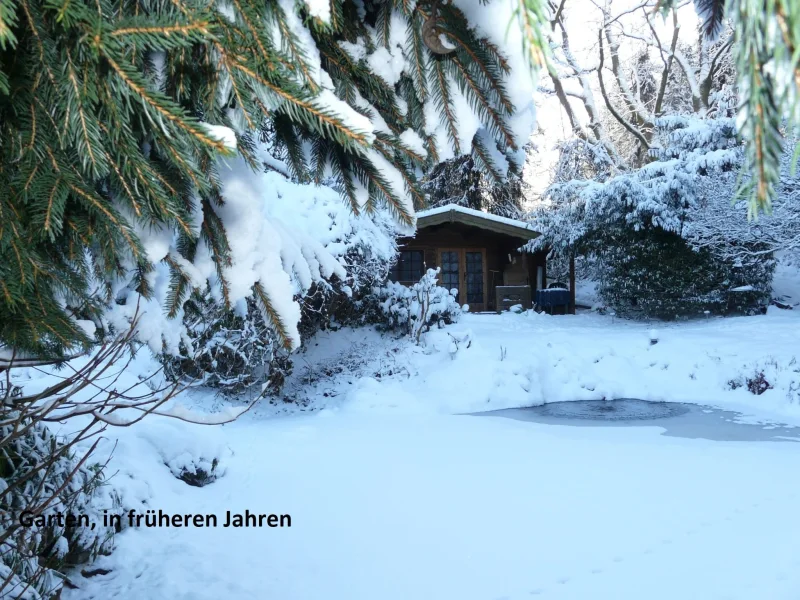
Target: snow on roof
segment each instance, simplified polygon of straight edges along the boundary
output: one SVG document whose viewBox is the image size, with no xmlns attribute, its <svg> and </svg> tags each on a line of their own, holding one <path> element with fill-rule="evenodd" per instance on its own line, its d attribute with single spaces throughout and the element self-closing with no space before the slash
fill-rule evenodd
<svg viewBox="0 0 800 600">
<path fill-rule="evenodd" d="M 450 212 L 452 211 L 496 222 L 511 226 L 535 231 L 529 223 L 496 215 L 473 209 L 454 204 L 449 204 L 443 206 L 418 212 L 417 215 L 418 220 L 423 218 Z"/>
</svg>

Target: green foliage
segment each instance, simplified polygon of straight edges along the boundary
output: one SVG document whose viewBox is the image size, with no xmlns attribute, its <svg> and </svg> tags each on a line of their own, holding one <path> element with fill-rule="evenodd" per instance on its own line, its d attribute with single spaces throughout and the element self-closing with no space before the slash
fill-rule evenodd
<svg viewBox="0 0 800 600">
<path fill-rule="evenodd" d="M 722 261 L 708 250 L 695 251 L 678 235 L 655 227 L 638 231 L 628 230 L 609 237 L 600 236 L 596 241 L 603 267 L 599 293 L 605 303 L 623 317 L 670 320 L 682 317 L 702 317 L 706 310 L 711 314 L 748 313 L 768 304 L 774 261 L 768 257 L 759 262 L 743 267 Z M 753 291 L 729 291 L 745 285 L 753 285 Z"/>
<path fill-rule="evenodd" d="M 0 0 L 0 345 L 48 357 L 91 342 L 72 318 L 98 317 L 121 283 L 150 298 L 152 265 L 136 231 L 163 226 L 175 231 L 179 255 L 165 259 L 173 273 L 168 314 L 175 316 L 195 285 L 179 259 L 192 260 L 199 240 L 211 249 L 225 300 L 230 301 L 223 269 L 232 261 L 224 224 L 215 211 L 224 203 L 216 169 L 216 159 L 233 151 L 211 124 L 235 130 L 238 152 L 255 167 L 260 165 L 253 151 L 255 133 L 272 127 L 298 180 L 320 180 L 329 168 L 355 211 L 387 203 L 401 221 L 411 222 L 410 210 L 378 163 L 397 169 L 414 204 L 421 207 L 425 200 L 418 183 L 419 174 L 438 160 L 432 138 L 426 138 L 427 158 L 400 141 L 398 134 L 411 127 L 424 137 L 423 101 L 432 96 L 454 147 L 458 145 L 450 95 L 454 80 L 504 151 L 516 147 L 504 119 L 514 111 L 503 84 L 509 67 L 496 46 L 478 36 L 462 12 L 451 4 L 440 7 L 439 28 L 457 48 L 451 55 L 434 55 L 425 45 L 420 32 L 431 7 L 399 0 L 380 3 L 331 0 L 331 22 L 323 22 L 298 3 L 290 16 L 278 0 L 235 0 L 226 4 L 186 0 L 106 0 L 61 2 L 57 0 Z M 387 44 L 398 21 L 405 23 L 410 71 L 392 86 L 343 49 L 340 42 L 373 44 L 366 28 L 375 22 L 380 43 Z M 291 23 L 303 19 L 338 95 L 358 111 L 369 113 L 359 96 L 373 107 L 391 130 L 376 136 L 355 126 L 320 97 L 311 53 Z M 537 27 L 543 20 L 539 0 L 528 0 L 523 21 L 534 65 L 542 40 Z M 279 335 L 283 328 L 263 288 L 255 287 L 266 314 L 274 314 Z M 367 203 L 359 202 L 355 181 L 368 191 Z M 475 151 L 488 154 L 478 143 Z"/>
<path fill-rule="evenodd" d="M 549 57 L 549 45 L 545 34 L 546 28 L 550 26 L 547 12 L 544 4 L 538 0 L 515 0 L 516 7 L 514 13 L 518 20 L 523 32 L 523 49 L 530 65 L 534 68 L 546 67 Z"/>
</svg>

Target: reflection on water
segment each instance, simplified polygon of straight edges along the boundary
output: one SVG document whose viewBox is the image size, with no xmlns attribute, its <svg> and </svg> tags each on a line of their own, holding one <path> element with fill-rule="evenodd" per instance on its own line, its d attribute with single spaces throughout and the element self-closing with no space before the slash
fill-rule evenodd
<svg viewBox="0 0 800 600">
<path fill-rule="evenodd" d="M 550 403 L 534 407 L 493 411 L 476 415 L 503 417 L 546 424 L 576 426 L 653 426 L 665 429 L 663 435 L 687 438 L 699 438 L 723 441 L 785 441 L 800 442 L 800 428 L 780 423 L 764 423 L 756 424 L 741 421 L 741 414 L 698 405 L 664 402 L 651 402 L 635 399 L 618 399 L 606 401 L 600 400 Z"/>
</svg>

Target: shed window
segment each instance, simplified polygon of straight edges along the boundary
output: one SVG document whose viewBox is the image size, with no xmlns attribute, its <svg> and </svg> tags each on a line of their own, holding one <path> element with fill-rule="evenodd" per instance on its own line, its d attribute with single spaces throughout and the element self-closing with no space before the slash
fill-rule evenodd
<svg viewBox="0 0 800 600">
<path fill-rule="evenodd" d="M 390 280 L 398 282 L 416 282 L 420 280 L 423 274 L 424 266 L 423 251 L 403 251 L 399 253 L 397 262 L 392 268 L 390 272 Z"/>
</svg>

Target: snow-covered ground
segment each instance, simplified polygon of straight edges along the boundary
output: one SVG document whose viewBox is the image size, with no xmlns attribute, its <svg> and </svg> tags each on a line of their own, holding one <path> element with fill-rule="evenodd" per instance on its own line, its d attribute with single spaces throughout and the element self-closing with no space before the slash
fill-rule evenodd
<svg viewBox="0 0 800 600">
<path fill-rule="evenodd" d="M 432 332 L 423 348 L 364 329 L 321 334 L 299 360 L 288 386 L 292 404 L 258 406 L 235 423 L 210 428 L 154 417 L 105 441 L 100 451 L 107 452 L 117 443 L 110 468 L 127 508 L 219 515 L 217 528 L 129 528 L 118 535 L 116 551 L 93 565 L 111 572 L 89 578 L 73 577 L 78 589 L 64 591 L 66 600 L 108 599 L 399 599 L 518 600 L 536 597 L 563 599 L 796 598 L 800 583 L 800 520 L 795 518 L 800 500 L 800 444 L 792 442 L 729 442 L 664 436 L 659 426 L 581 427 L 459 414 L 561 400 L 630 397 L 709 404 L 745 412 L 745 419 L 800 424 L 795 387 L 800 378 L 794 359 L 800 312 L 771 309 L 766 317 L 729 318 L 653 327 L 590 314 L 554 317 L 533 314 L 467 315 L 459 324 Z M 219 459 L 224 476 L 204 488 L 191 487 L 175 478 L 167 465 L 181 464 L 192 458 Z M 245 511 L 291 515 L 291 528 L 223 528 L 226 511 Z M 745 380 L 759 369 L 773 387 L 759 396 L 747 391 Z"/>
<path fill-rule="evenodd" d="M 587 312 L 574 316 L 551 316 L 532 312 L 467 315 L 458 324 L 430 333 L 424 348 L 384 337 L 373 331 L 361 329 L 319 334 L 307 352 L 299 356 L 286 394 L 309 403 L 305 410 L 322 409 L 346 412 L 377 411 L 454 414 L 533 405 L 555 401 L 625 398 L 700 403 L 776 418 L 800 420 L 800 367 L 797 341 L 800 330 L 800 310 L 782 310 L 771 306 L 766 317 L 714 318 L 683 323 L 642 324 Z M 755 379 L 761 372 L 771 387 L 759 396 L 747 390 L 747 379 Z M 255 408 L 255 412 L 264 416 L 275 411 L 296 410 L 296 405 Z"/>
<path fill-rule="evenodd" d="M 795 599 L 800 583 L 800 521 L 796 518 L 800 489 L 797 473 L 800 445 L 787 443 L 725 443 L 662 437 L 656 428 L 571 428 L 466 416 L 334 415 L 236 424 L 226 436 L 233 455 L 224 478 L 202 489 L 191 488 L 171 477 L 149 445 L 135 440 L 117 451 L 138 462 L 153 494 L 147 506 L 171 512 L 225 515 L 225 511 L 291 514 L 292 528 L 138 529 L 121 533 L 115 554 L 96 563 L 112 573 L 79 582 L 82 589 L 65 595 L 71 599 L 177 599 L 386 600 L 431 599 L 486 600 L 543 598 L 667 600 L 678 598 Z"/>
</svg>

